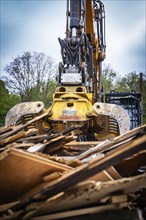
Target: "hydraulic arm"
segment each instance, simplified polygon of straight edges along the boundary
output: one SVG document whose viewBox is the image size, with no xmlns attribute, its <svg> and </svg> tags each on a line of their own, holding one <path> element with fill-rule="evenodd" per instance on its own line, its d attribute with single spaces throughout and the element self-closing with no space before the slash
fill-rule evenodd
<svg viewBox="0 0 146 220">
<path fill-rule="evenodd" d="M 41 121 L 39 125 L 41 132 L 45 132 L 46 128 L 52 132 L 61 130 L 72 125 L 76 125 L 83 128 L 77 131 L 79 139 L 86 140 L 92 140 L 104 138 L 105 139 L 110 135 L 114 136 L 126 132 L 129 128 L 129 118 L 127 112 L 119 106 L 103 103 L 101 103 L 101 75 L 102 71 L 101 64 L 105 57 L 105 51 L 106 47 L 105 42 L 105 12 L 103 3 L 99 0 L 67 0 L 66 25 L 66 35 L 64 39 L 58 38 L 61 48 L 62 62 L 59 63 L 59 67 L 57 79 L 58 83 L 54 94 L 53 95 L 53 102 L 49 110 L 43 109 L 43 103 L 35 103 L 23 103 L 16 106 L 9 111 L 6 118 L 6 122 L 15 121 L 14 124 L 20 123 L 22 118 L 23 124 L 28 112 L 29 116 L 32 112 L 32 116 L 40 114 L 45 111 L 49 112 L 45 120 Z"/>
<path fill-rule="evenodd" d="M 104 7 L 103 3 L 99 0 L 67 0 L 67 11 L 66 34 L 66 38 L 62 40 L 59 37 L 59 42 L 61 47 L 61 51 L 62 57 L 63 62 L 59 64 L 59 72 L 58 85 L 76 85 L 85 86 L 88 93 L 93 93 L 92 99 L 92 103 L 100 101 L 101 93 L 101 84 L 100 80 L 101 72 L 101 63 L 105 57 L 105 14 Z"/>
</svg>

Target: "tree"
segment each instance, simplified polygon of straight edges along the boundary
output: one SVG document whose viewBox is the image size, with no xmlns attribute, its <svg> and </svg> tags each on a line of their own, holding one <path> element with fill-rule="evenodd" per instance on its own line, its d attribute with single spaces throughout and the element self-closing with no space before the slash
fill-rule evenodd
<svg viewBox="0 0 146 220">
<path fill-rule="evenodd" d="M 18 95 L 10 94 L 8 90 L 7 88 L 6 90 L 5 83 L 5 82 L 1 80 L 0 81 L 0 95 L 1 93 L 0 100 L 0 126 L 3 126 L 5 121 L 5 117 L 10 108 L 12 108 L 12 107 L 20 102 L 20 97 Z"/>
<path fill-rule="evenodd" d="M 116 92 L 130 92 L 132 91 L 141 92 L 140 89 L 140 76 L 135 72 L 133 72 L 129 73 L 122 77 L 117 77 L 117 75 L 115 71 L 108 65 L 104 67 L 102 75 L 102 83 L 104 91 L 104 93 L 106 93 L 112 90 L 113 90 Z M 146 76 L 145 78 L 143 73 L 142 88 L 142 101 L 143 119 L 143 123 L 146 123 L 146 85 Z"/>
<path fill-rule="evenodd" d="M 53 94 L 55 90 L 56 86 L 56 81 L 52 80 L 53 81 L 50 81 L 47 85 L 42 82 L 41 89 L 38 93 L 38 89 L 36 85 L 34 88 L 32 88 L 31 94 L 33 98 L 33 101 L 36 101 L 34 100 L 38 101 L 38 100 L 43 102 L 46 108 L 50 106 L 53 98 Z"/>
<path fill-rule="evenodd" d="M 142 87 L 142 91 L 140 91 L 140 77 L 136 72 L 132 72 L 128 74 L 121 78 L 117 80 L 115 87 L 115 91 L 120 92 L 129 92 L 131 91 L 142 92 L 142 102 L 143 118 L 143 123 L 146 123 L 146 80 L 143 74 Z"/>
<path fill-rule="evenodd" d="M 114 90 L 115 86 L 115 82 L 117 75 L 117 73 L 112 69 L 110 65 L 105 65 L 103 69 L 102 75 L 101 77 L 101 81 L 103 89 L 103 92 L 106 93 L 112 91 L 110 90 Z"/>
<path fill-rule="evenodd" d="M 21 57 L 20 55 L 16 58 L 8 65 L 4 69 L 8 76 L 4 78 L 5 81 L 8 88 L 14 93 L 19 95 L 21 99 L 22 103 L 24 101 L 46 101 L 45 98 L 47 95 L 51 81 L 54 79 L 55 75 L 55 66 L 53 61 L 51 57 L 47 56 L 43 53 L 32 52 L 24 52 Z"/>
<path fill-rule="evenodd" d="M 115 90 L 115 91 L 120 92 L 126 92 L 135 91 L 139 92 L 140 90 L 140 81 L 139 76 L 135 73 L 137 72 L 132 72 L 127 74 L 123 77 L 121 77 L 116 81 Z"/>
</svg>

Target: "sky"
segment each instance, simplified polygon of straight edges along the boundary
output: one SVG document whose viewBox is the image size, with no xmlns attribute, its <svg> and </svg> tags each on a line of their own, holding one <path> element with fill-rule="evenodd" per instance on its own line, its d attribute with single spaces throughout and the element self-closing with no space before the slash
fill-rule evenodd
<svg viewBox="0 0 146 220">
<path fill-rule="evenodd" d="M 47 55 L 52 57 L 56 63 L 61 62 L 60 47 L 57 37 L 63 38 L 65 37 L 66 19 L 66 0 L 0 0 L 1 19 L 0 20 L 1 31 L 0 42 L 0 63 L 1 75 L 4 75 L 4 67 L 12 61 L 12 58 L 16 58 L 18 55 L 22 55 L 26 51 L 30 51 L 43 52 Z M 146 0 L 102 0 L 105 6 L 106 18 L 106 58 L 104 63 L 109 64 L 118 74 L 122 76 L 128 73 L 135 71 L 139 74 L 141 72 L 146 73 Z"/>
</svg>

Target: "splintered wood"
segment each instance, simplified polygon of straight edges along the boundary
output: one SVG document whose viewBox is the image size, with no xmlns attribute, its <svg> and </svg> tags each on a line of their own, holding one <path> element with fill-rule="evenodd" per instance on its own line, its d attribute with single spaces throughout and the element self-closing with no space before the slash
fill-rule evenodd
<svg viewBox="0 0 146 220">
<path fill-rule="evenodd" d="M 36 220 L 51 219 L 84 219 L 95 217 L 102 220 L 101 212 L 108 218 L 109 213 L 117 219 L 120 212 L 127 213 L 131 217 L 128 219 L 136 219 L 143 220 L 146 216 L 146 212 L 145 208 L 146 200 L 146 125 L 136 128 L 112 139 L 104 141 L 94 141 L 78 142 L 73 134 L 73 130 L 80 129 L 76 126 L 70 127 L 55 133 L 50 133 L 40 134 L 36 128 L 29 128 L 30 125 L 46 116 L 46 114 L 35 118 L 23 125 L 0 128 L 0 209 L 0 219 L 32 219 Z"/>
</svg>

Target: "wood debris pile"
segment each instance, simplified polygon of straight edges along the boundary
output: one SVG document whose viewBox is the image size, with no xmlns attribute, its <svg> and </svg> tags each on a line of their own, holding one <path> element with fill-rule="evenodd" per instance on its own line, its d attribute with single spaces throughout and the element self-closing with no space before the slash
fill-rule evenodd
<svg viewBox="0 0 146 220">
<path fill-rule="evenodd" d="M 32 219 L 36 220 L 55 219 L 91 219 L 137 219 L 141 220 L 146 218 L 146 133 L 146 125 L 134 129 L 124 134 L 105 141 L 85 142 L 77 142 L 71 132 L 78 128 L 74 126 L 53 134 L 48 133 L 40 135 L 37 129 L 31 128 L 27 129 L 30 124 L 41 118 L 36 118 L 25 124 L 13 127 L 6 127 L 0 128 L 0 182 L 0 219 Z"/>
</svg>

